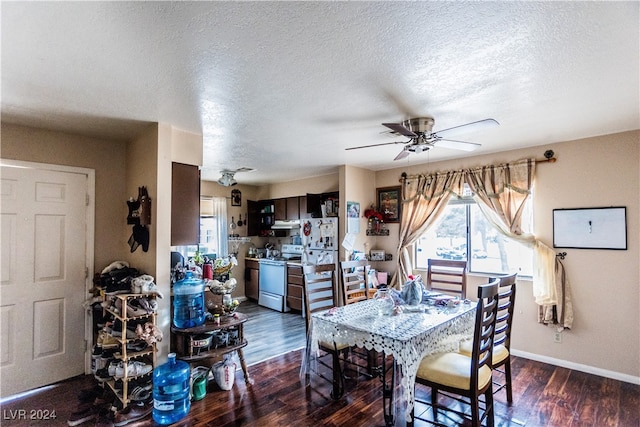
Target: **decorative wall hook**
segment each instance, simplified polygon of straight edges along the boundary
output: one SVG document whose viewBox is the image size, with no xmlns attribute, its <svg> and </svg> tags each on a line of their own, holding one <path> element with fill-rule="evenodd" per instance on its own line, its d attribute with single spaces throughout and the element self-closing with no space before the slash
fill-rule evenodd
<svg viewBox="0 0 640 427">
<path fill-rule="evenodd" d="M 565 252 L 561 252 L 555 255 L 560 258 L 562 260 L 564 260 L 567 255 L 567 253 Z"/>
</svg>

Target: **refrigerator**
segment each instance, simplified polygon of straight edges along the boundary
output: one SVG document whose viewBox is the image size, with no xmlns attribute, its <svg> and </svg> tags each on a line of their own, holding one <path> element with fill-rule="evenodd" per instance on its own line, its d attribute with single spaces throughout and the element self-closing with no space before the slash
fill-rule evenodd
<svg viewBox="0 0 640 427">
<path fill-rule="evenodd" d="M 338 217 L 331 217 L 327 218 L 317 218 L 301 220 L 301 227 L 300 234 L 304 250 L 302 257 L 303 264 L 310 264 L 314 265 L 323 264 L 335 264 L 336 289 L 334 289 L 334 293 L 339 303 L 341 297 L 338 291 L 341 281 L 338 252 L 339 248 Z"/>
</svg>

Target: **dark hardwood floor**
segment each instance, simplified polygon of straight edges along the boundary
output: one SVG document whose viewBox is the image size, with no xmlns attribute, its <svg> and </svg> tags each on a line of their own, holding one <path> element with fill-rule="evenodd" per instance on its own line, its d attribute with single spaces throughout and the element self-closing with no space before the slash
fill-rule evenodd
<svg viewBox="0 0 640 427">
<path fill-rule="evenodd" d="M 173 425 L 179 427 L 212 426 L 384 426 L 382 411 L 381 386 L 379 379 L 353 378 L 347 381 L 347 392 L 342 399 L 335 401 L 329 397 L 330 383 L 312 375 L 310 387 L 303 387 L 298 379 L 303 350 L 296 350 L 283 353 L 284 344 L 278 342 L 274 332 L 281 324 L 277 322 L 293 320 L 270 310 L 263 313 L 261 307 L 246 306 L 241 310 L 249 315 L 249 310 L 255 310 L 252 324 L 247 323 L 247 330 L 261 331 L 246 337 L 261 344 L 251 349 L 248 345 L 244 355 L 251 355 L 249 372 L 253 380 L 253 385 L 245 384 L 241 371 L 237 371 L 235 385 L 231 391 L 221 391 L 212 380 L 209 385 L 207 396 L 201 401 L 193 402 L 188 417 Z M 514 401 L 512 406 L 507 406 L 504 391 L 496 394 L 496 426 L 550 426 L 640 427 L 640 386 L 613 380 L 521 358 L 513 358 Z M 77 397 L 80 390 L 91 388 L 95 383 L 92 376 L 81 376 L 42 389 L 29 396 L 2 402 L 0 425 L 5 426 L 44 425 L 67 425 L 66 420 L 78 404 Z M 56 411 L 56 420 L 41 420 L 15 419 L 20 410 L 24 410 L 27 416 L 39 410 Z M 417 392 L 418 398 L 429 399 L 429 389 L 418 386 Z M 149 417 L 127 426 L 153 426 L 153 421 Z M 291 340 L 291 347 L 304 346 L 304 321 L 299 317 L 302 322 L 302 341 Z M 426 408 L 421 405 L 417 405 L 417 415 Z M 415 426 L 423 426 L 428 424 L 417 420 Z M 449 421 L 447 425 L 459 425 L 454 421 Z"/>
</svg>

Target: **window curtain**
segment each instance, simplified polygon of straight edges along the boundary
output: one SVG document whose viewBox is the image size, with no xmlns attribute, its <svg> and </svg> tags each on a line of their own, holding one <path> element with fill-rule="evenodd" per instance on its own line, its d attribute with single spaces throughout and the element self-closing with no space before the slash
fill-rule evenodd
<svg viewBox="0 0 640 427">
<path fill-rule="evenodd" d="M 535 173 L 535 159 L 526 159 L 509 165 L 491 166 L 474 169 L 437 174 L 426 176 L 404 177 L 402 188 L 402 214 L 399 244 L 397 252 L 398 268 L 391 282 L 393 286 L 399 287 L 413 270 L 410 248 L 432 225 L 442 212 L 453 194 L 460 196 L 465 182 L 470 186 L 480 210 L 501 233 L 534 249 L 534 266 L 533 289 L 535 301 L 539 306 L 538 322 L 557 325 L 561 328 L 572 328 L 573 313 L 570 295 L 569 282 L 563 265 L 557 258 L 554 251 L 530 233 L 523 233 L 521 226 L 522 213 L 525 201 L 530 195 Z"/>
<path fill-rule="evenodd" d="M 535 159 L 526 159 L 511 164 L 484 167 L 466 171 L 465 178 L 473 193 L 474 200 L 489 222 L 504 235 L 534 249 L 534 266 L 533 289 L 535 301 L 539 305 L 538 322 L 557 325 L 562 328 L 572 328 L 573 313 L 568 280 L 562 264 L 553 250 L 530 233 L 524 233 L 521 226 L 522 214 L 526 200 L 530 196 L 535 174 Z"/>
<path fill-rule="evenodd" d="M 429 228 L 442 213 L 452 195 L 462 193 L 463 177 L 462 171 L 454 171 L 440 174 L 420 175 L 404 179 L 401 198 L 402 202 L 399 245 L 397 250 L 398 268 L 394 274 L 391 281 L 392 286 L 399 288 L 413 271 L 412 258 L 410 248 Z"/>
<path fill-rule="evenodd" d="M 216 224 L 216 230 L 218 238 L 217 241 L 217 253 L 219 257 L 224 257 L 228 256 L 228 250 L 227 209 L 227 201 L 225 197 L 212 197 L 213 209 L 213 216 L 217 219 Z"/>
</svg>

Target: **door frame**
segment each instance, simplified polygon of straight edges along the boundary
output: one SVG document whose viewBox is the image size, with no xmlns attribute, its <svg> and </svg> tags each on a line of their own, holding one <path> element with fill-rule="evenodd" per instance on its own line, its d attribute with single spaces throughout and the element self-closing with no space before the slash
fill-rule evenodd
<svg viewBox="0 0 640 427">
<path fill-rule="evenodd" d="M 89 168 L 32 162 L 26 161 L 6 159 L 0 159 L 0 166 L 31 169 L 60 172 L 73 173 L 85 176 L 87 181 L 87 190 L 85 209 L 86 238 L 85 245 L 85 294 L 88 299 L 90 289 L 93 287 L 93 283 L 95 235 L 95 170 Z M 88 375 L 91 371 L 91 350 L 89 345 L 93 343 L 92 318 L 92 313 L 90 307 L 85 312 L 85 325 L 84 337 L 85 341 L 84 362 L 84 373 Z"/>
</svg>

